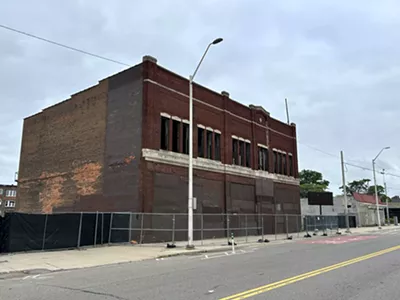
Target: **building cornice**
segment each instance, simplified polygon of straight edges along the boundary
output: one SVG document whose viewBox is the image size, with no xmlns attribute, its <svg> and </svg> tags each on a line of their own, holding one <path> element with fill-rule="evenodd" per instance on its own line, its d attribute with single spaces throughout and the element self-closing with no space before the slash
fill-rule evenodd
<svg viewBox="0 0 400 300">
<path fill-rule="evenodd" d="M 207 171 L 251 178 L 263 178 L 272 180 L 276 182 L 299 186 L 299 180 L 293 177 L 277 174 L 275 174 L 260 170 L 255 170 L 241 166 L 224 164 L 218 161 L 202 158 L 193 158 L 193 165 L 194 169 Z M 142 148 L 142 157 L 147 161 L 183 167 L 188 167 L 188 155 L 162 150 L 157 150 Z"/>
</svg>

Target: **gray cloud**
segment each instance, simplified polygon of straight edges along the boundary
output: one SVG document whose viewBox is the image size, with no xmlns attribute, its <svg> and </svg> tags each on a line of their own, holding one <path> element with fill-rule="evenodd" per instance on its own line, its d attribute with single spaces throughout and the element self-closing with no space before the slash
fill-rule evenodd
<svg viewBox="0 0 400 300">
<path fill-rule="evenodd" d="M 233 98 L 244 103 L 262 104 L 274 117 L 285 120 L 284 97 L 289 99 L 291 120 L 297 123 L 298 130 L 300 167 L 320 170 L 331 183 L 334 192 L 341 183 L 339 153 L 343 149 L 346 158 L 366 167 L 371 168 L 371 160 L 383 146 L 390 145 L 393 149 L 384 153 L 378 163 L 391 172 L 400 174 L 399 141 L 395 138 L 400 128 L 397 116 L 400 112 L 398 97 L 400 93 L 400 63 L 398 57 L 400 41 L 399 20 L 400 5 L 393 1 L 334 1 L 264 1 L 260 0 L 238 1 L 171 1 L 163 0 L 140 3 L 136 1 L 73 1 L 57 2 L 46 0 L 38 4 L 19 0 L 4 4 L 0 13 L 0 21 L 9 26 L 37 34 L 57 41 L 134 65 L 146 54 L 157 56 L 160 64 L 186 76 L 191 73 L 207 43 L 219 35 L 225 39 L 223 43 L 212 48 L 197 77 L 198 82 L 218 91 L 228 90 Z M 0 147 L 0 182 L 11 182 L 18 165 L 22 119 L 95 83 L 100 79 L 121 70 L 121 66 L 56 47 L 30 38 L 0 29 L 0 70 L 1 94 L 0 133 L 8 142 Z M 371 172 L 348 166 L 348 180 L 372 176 Z M 388 187 L 400 188 L 397 178 L 388 176 Z M 314 150 L 304 145 L 315 147 L 338 156 L 332 157 Z"/>
</svg>

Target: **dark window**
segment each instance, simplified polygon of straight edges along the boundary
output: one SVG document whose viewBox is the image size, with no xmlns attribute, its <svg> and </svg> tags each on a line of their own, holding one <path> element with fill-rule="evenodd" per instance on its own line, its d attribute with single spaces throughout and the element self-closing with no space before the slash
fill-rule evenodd
<svg viewBox="0 0 400 300">
<path fill-rule="evenodd" d="M 278 173 L 281 174 L 282 174 L 282 155 L 281 153 L 277 153 L 278 159 Z"/>
<path fill-rule="evenodd" d="M 286 175 L 287 175 L 287 161 L 286 154 L 283 154 L 283 174 Z"/>
<path fill-rule="evenodd" d="M 268 171 L 269 167 L 269 160 L 268 149 L 260 147 L 258 148 L 259 162 L 259 169 L 261 170 Z"/>
<path fill-rule="evenodd" d="M 289 155 L 289 176 L 293 176 L 293 159 L 292 155 Z"/>
<path fill-rule="evenodd" d="M 277 152 L 275 151 L 273 151 L 274 168 L 274 173 L 278 173 L 278 163 Z"/>
<path fill-rule="evenodd" d="M 166 150 L 168 150 L 169 134 L 169 123 L 170 119 L 166 117 L 161 117 L 161 149 Z"/>
<path fill-rule="evenodd" d="M 244 153 L 245 149 L 244 141 L 239 141 L 239 165 L 244 166 L 245 164 L 245 157 Z"/>
<path fill-rule="evenodd" d="M 172 123 L 172 151 L 175 152 L 180 152 L 180 132 L 181 122 L 176 120 L 173 120 Z"/>
<path fill-rule="evenodd" d="M 199 127 L 198 130 L 198 157 L 204 157 L 204 129 Z"/>
<path fill-rule="evenodd" d="M 208 130 L 206 132 L 206 152 L 207 150 L 206 156 L 207 158 L 212 159 L 212 142 L 213 132 Z"/>
<path fill-rule="evenodd" d="M 221 159 L 220 141 L 220 137 L 221 137 L 219 133 L 214 133 L 214 159 L 220 161 Z"/>
<path fill-rule="evenodd" d="M 246 149 L 245 148 L 246 153 L 246 167 L 251 167 L 251 144 L 247 142 L 245 143 Z"/>
<path fill-rule="evenodd" d="M 182 143 L 182 152 L 185 154 L 189 154 L 189 124 L 183 123 L 183 127 L 182 136 L 183 134 Z"/>
<path fill-rule="evenodd" d="M 232 139 L 232 163 L 235 164 L 239 164 L 238 153 L 238 140 L 234 139 Z"/>
</svg>

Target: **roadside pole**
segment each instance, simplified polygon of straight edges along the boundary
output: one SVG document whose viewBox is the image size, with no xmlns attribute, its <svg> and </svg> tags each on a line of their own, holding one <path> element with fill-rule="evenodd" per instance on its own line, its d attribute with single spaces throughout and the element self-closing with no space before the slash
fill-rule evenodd
<svg viewBox="0 0 400 300">
<path fill-rule="evenodd" d="M 342 181 L 344 197 L 345 213 L 346 230 L 347 234 L 351 232 L 349 226 L 348 206 L 347 194 L 345 176 L 344 166 L 343 151 L 340 152 L 341 156 L 341 165 L 342 177 Z"/>
</svg>

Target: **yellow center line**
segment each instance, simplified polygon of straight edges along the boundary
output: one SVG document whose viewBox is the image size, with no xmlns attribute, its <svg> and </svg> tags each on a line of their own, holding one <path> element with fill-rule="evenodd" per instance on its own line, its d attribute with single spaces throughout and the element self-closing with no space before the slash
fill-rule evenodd
<svg viewBox="0 0 400 300">
<path fill-rule="evenodd" d="M 221 300 L 232 300 L 245 299 L 268 291 L 285 286 L 289 284 L 293 283 L 309 278 L 343 267 L 362 261 L 385 254 L 400 249 L 400 245 L 396 246 L 379 251 L 362 256 L 329 266 L 309 272 L 292 277 L 252 289 L 239 293 L 220 299 Z"/>
</svg>

